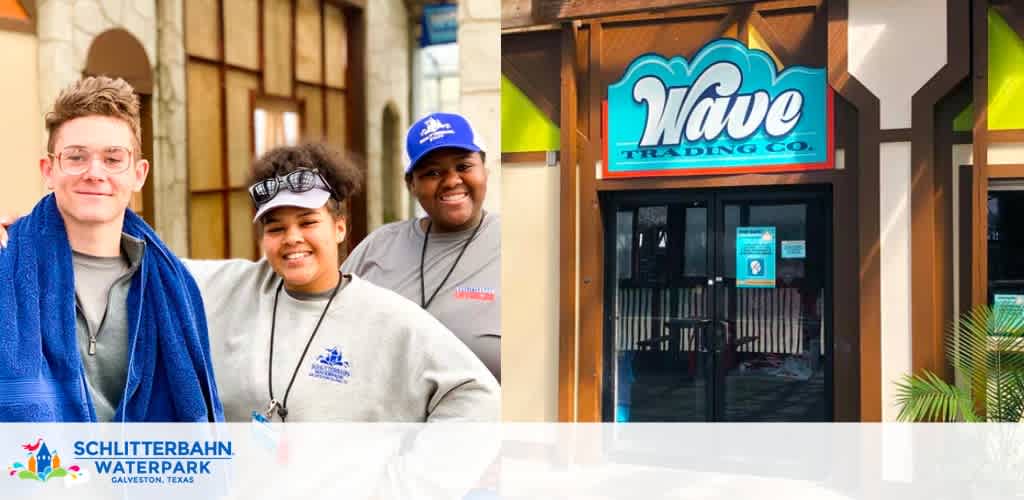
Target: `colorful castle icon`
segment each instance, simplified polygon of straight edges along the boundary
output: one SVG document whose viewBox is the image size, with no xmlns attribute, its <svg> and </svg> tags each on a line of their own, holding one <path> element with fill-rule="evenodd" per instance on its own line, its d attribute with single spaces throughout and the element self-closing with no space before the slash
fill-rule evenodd
<svg viewBox="0 0 1024 500">
<path fill-rule="evenodd" d="M 22 445 L 22 448 L 28 452 L 27 459 L 23 462 L 16 461 L 8 467 L 8 476 L 15 476 L 20 479 L 25 479 L 41 481 L 62 477 L 74 481 L 84 478 L 84 473 L 77 464 L 66 468 L 62 467 L 61 459 L 57 451 L 51 451 L 44 441 L 40 438 L 35 444 Z"/>
<path fill-rule="evenodd" d="M 60 457 L 55 451 L 52 455 L 44 441 L 35 456 L 29 456 L 28 465 L 28 471 L 37 473 L 41 478 L 46 477 L 53 471 L 60 468 Z"/>
</svg>

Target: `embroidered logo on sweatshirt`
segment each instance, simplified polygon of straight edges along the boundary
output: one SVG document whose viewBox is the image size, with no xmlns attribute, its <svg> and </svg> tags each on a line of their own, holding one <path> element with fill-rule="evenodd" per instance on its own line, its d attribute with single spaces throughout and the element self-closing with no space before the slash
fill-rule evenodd
<svg viewBox="0 0 1024 500">
<path fill-rule="evenodd" d="M 326 380 L 338 383 L 348 383 L 347 379 L 351 376 L 350 367 L 350 362 L 344 358 L 341 349 L 336 346 L 325 348 L 325 353 L 316 357 L 316 359 L 312 364 L 309 376 Z"/>
<path fill-rule="evenodd" d="M 470 287 L 460 286 L 455 289 L 455 298 L 461 300 L 472 300 L 488 302 L 493 302 L 496 298 L 496 293 L 494 288 L 478 287 Z"/>
</svg>

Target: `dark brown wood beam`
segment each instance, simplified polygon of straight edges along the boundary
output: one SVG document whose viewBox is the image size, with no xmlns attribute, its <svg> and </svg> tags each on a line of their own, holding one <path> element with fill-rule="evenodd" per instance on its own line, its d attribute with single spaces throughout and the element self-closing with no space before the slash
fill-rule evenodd
<svg viewBox="0 0 1024 500">
<path fill-rule="evenodd" d="M 522 91 L 533 104 L 537 106 L 542 113 L 555 123 L 559 123 L 560 119 L 559 107 L 548 99 L 545 95 L 525 74 L 518 66 L 515 62 L 507 58 L 502 58 L 502 74 L 508 78 L 514 85 Z"/>
<path fill-rule="evenodd" d="M 880 101 L 848 71 L 848 0 L 828 0 L 828 82 L 837 93 L 857 108 L 857 150 L 847 152 L 848 164 L 855 168 L 858 215 L 857 220 L 858 242 L 857 246 L 859 287 L 858 302 L 859 313 L 856 318 L 859 330 L 860 368 L 860 420 L 867 422 L 880 422 L 882 412 L 881 381 L 880 254 L 880 156 L 879 145 Z"/>
<path fill-rule="evenodd" d="M 656 12 L 684 7 L 727 6 L 750 2 L 750 0 L 533 0 L 532 8 L 534 19 L 539 23 L 543 23 L 595 17 L 601 17 L 648 12 Z"/>
<path fill-rule="evenodd" d="M 993 3 L 992 8 L 998 12 L 1012 29 L 1016 32 L 1019 37 L 1024 38 L 1024 7 L 1018 2 L 1010 2 L 999 4 Z"/>
<path fill-rule="evenodd" d="M 972 282 L 972 306 L 985 305 L 988 301 L 988 281 L 987 250 L 988 236 L 987 213 L 988 183 L 987 171 L 988 133 L 987 107 L 988 99 L 988 29 L 987 14 L 988 2 L 984 0 L 975 0 L 972 4 L 973 37 L 972 41 L 973 111 L 973 130 L 974 138 L 973 147 L 972 204 L 972 253 L 971 272 Z"/>
<path fill-rule="evenodd" d="M 601 103 L 604 95 L 601 76 L 603 69 L 603 28 L 601 24 L 593 24 L 590 28 L 589 67 L 588 83 L 590 116 L 587 137 L 579 170 L 579 246 L 580 262 L 577 283 L 579 290 L 579 323 L 578 396 L 577 421 L 588 422 L 600 422 L 602 418 L 601 406 L 604 353 L 603 345 L 604 329 L 603 313 L 604 305 L 603 227 L 597 189 L 596 166 L 602 141 L 601 118 Z"/>
<path fill-rule="evenodd" d="M 559 187 L 560 191 L 559 224 L 559 309 L 558 418 L 560 422 L 576 422 L 576 364 L 577 360 L 576 341 L 576 273 L 577 251 L 576 247 L 577 195 L 577 166 L 578 158 L 576 126 L 577 122 L 577 79 L 575 63 L 577 55 L 576 28 L 570 24 L 563 27 L 561 41 L 561 98 L 562 104 L 560 114 L 561 134 L 560 138 L 561 156 Z"/>
<path fill-rule="evenodd" d="M 911 163 L 911 224 L 910 235 L 911 271 L 911 304 L 912 370 L 916 373 L 927 370 L 948 378 L 953 374 L 946 369 L 944 350 L 945 326 L 953 318 L 952 233 L 952 195 L 953 183 L 951 167 L 936 160 L 937 127 L 950 128 L 952 123 L 936 123 L 937 105 L 970 75 L 970 42 L 969 9 L 966 2 L 948 0 L 946 7 L 947 31 L 946 64 L 912 96 Z M 943 152 L 952 146 L 946 144 Z"/>
<path fill-rule="evenodd" d="M 772 26 L 766 22 L 759 12 L 752 12 L 749 18 L 749 22 L 760 34 L 771 50 L 777 55 L 785 67 L 796 63 L 796 54 L 783 44 Z"/>
</svg>

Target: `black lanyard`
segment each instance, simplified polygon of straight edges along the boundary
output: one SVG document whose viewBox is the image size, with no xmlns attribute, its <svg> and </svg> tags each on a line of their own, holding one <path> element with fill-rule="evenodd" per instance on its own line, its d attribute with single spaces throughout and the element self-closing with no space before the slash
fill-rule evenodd
<svg viewBox="0 0 1024 500">
<path fill-rule="evenodd" d="M 421 284 L 421 308 L 427 309 L 453 272 L 469 245 L 476 235 L 482 225 L 486 214 L 482 214 L 480 220 L 470 236 L 465 242 L 460 252 L 448 272 L 428 300 L 425 293 L 424 265 L 427 246 L 432 226 L 432 220 L 428 222 L 421 253 L 421 259 L 419 272 Z"/>
<path fill-rule="evenodd" d="M 265 414 L 269 417 L 275 408 L 283 423 L 288 415 L 287 400 L 298 371 L 311 344 L 333 300 L 344 281 L 344 277 L 339 275 L 339 281 L 329 298 L 294 370 L 285 392 L 283 401 L 279 402 L 274 398 L 273 383 L 273 364 L 274 342 L 276 323 L 276 315 L 278 300 L 283 284 L 283 280 L 279 284 L 275 293 L 274 306 L 272 316 L 272 325 L 270 339 L 270 350 L 268 368 L 268 379 L 270 402 Z"/>
</svg>

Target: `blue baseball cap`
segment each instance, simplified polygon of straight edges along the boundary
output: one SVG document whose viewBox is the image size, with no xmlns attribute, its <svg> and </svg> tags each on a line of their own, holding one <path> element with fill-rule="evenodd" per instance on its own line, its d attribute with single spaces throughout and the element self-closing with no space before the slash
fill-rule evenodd
<svg viewBox="0 0 1024 500">
<path fill-rule="evenodd" d="M 474 130 L 468 120 L 461 115 L 449 113 L 432 113 L 422 118 L 413 124 L 408 131 L 406 141 L 406 160 L 405 173 L 411 172 L 418 161 L 431 152 L 439 148 L 450 147 L 458 148 L 474 152 L 485 152 L 481 138 Z"/>
</svg>

